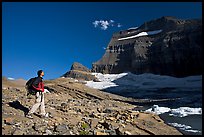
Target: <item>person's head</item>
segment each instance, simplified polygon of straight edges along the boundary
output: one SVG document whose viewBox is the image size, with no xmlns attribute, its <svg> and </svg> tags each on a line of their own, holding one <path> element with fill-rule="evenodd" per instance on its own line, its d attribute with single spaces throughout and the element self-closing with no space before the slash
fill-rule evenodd
<svg viewBox="0 0 204 137">
<path fill-rule="evenodd" d="M 44 76 L 44 74 L 43 70 L 39 70 L 37 73 L 38 76 L 40 77 Z"/>
</svg>

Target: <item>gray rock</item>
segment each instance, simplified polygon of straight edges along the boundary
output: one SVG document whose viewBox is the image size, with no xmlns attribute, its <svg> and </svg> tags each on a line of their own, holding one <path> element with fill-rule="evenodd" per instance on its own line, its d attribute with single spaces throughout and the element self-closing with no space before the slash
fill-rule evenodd
<svg viewBox="0 0 204 137">
<path fill-rule="evenodd" d="M 37 123 L 34 123 L 33 128 L 34 130 L 40 132 L 41 133 L 45 132 L 45 131 L 47 127 L 47 123 L 42 121 L 41 122 L 37 121 L 34 121 Z"/>
<path fill-rule="evenodd" d="M 109 135 L 117 135 L 115 130 L 105 130 L 105 133 L 109 133 Z"/>
<path fill-rule="evenodd" d="M 52 135 L 52 132 L 49 130 L 47 128 L 44 135 Z"/>
<path fill-rule="evenodd" d="M 116 111 L 117 110 L 114 110 L 110 108 L 107 108 L 102 112 L 107 113 L 112 113 Z"/>
<path fill-rule="evenodd" d="M 116 134 L 119 135 L 124 135 L 123 130 L 122 132 L 122 128 L 119 128 L 115 129 Z"/>
<path fill-rule="evenodd" d="M 12 135 L 25 135 L 27 133 L 25 132 L 21 129 L 17 129 L 19 128 L 15 129 L 15 130 Z"/>
<path fill-rule="evenodd" d="M 68 129 L 67 125 L 63 124 L 61 125 L 56 126 L 55 131 L 60 132 L 66 132 Z"/>
</svg>

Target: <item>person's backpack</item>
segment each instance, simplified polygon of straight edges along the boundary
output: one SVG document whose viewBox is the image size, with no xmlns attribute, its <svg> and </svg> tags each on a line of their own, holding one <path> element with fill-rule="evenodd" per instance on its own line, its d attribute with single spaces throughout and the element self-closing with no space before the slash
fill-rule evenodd
<svg viewBox="0 0 204 137">
<path fill-rule="evenodd" d="M 26 82 L 25 87 L 27 91 L 27 96 L 30 95 L 36 95 L 36 91 L 34 89 L 33 91 L 32 85 L 34 81 L 35 81 L 37 77 L 33 77 L 35 78 L 31 78 Z"/>
</svg>

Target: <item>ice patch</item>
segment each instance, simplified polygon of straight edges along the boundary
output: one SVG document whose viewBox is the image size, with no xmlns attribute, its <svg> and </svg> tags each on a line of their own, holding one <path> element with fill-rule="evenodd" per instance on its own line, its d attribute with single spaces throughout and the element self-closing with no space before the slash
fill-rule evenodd
<svg viewBox="0 0 204 137">
<path fill-rule="evenodd" d="M 185 131 L 190 132 L 194 132 L 195 133 L 200 132 L 202 131 L 190 129 L 193 127 L 187 125 L 175 123 L 167 123 L 170 125 L 178 128 Z"/>
<path fill-rule="evenodd" d="M 202 113 L 202 108 L 196 108 L 184 107 L 180 107 L 176 109 L 171 109 L 167 107 L 160 107 L 157 105 L 153 105 L 152 107 L 144 111 L 147 112 L 157 114 L 157 115 L 162 114 L 168 112 L 169 112 L 169 116 L 182 117 L 184 117 L 190 115 L 201 115 Z"/>
<path fill-rule="evenodd" d="M 145 111 L 146 112 L 148 112 L 153 113 L 158 115 L 161 114 L 165 113 L 170 111 L 171 109 L 167 107 L 160 107 L 157 105 L 153 105 L 153 106 Z"/>
<path fill-rule="evenodd" d="M 196 114 L 201 115 L 202 113 L 202 108 L 195 108 L 186 107 L 182 107 L 175 109 L 171 109 L 171 114 L 168 115 L 173 116 L 184 117 L 190 115 L 195 115 Z"/>
</svg>

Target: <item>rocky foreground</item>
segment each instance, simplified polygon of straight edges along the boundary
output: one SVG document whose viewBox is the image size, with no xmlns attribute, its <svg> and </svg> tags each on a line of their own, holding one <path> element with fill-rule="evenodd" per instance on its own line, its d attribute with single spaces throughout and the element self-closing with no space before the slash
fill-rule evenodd
<svg viewBox="0 0 204 137">
<path fill-rule="evenodd" d="M 50 93 L 45 93 L 45 100 L 46 112 L 48 112 L 49 116 L 48 118 L 40 118 L 37 112 L 34 116 L 34 119 L 29 119 L 25 117 L 25 114 L 35 101 L 33 96 L 29 97 L 26 96 L 26 91 L 22 84 L 20 85 L 2 78 L 2 134 L 5 135 L 51 135 L 183 135 L 178 130 L 165 124 L 163 120 L 160 117 L 156 115 L 138 111 L 140 106 L 131 105 L 131 102 L 138 102 L 143 100 L 135 100 L 130 98 L 126 98 L 116 95 L 89 88 L 82 83 L 68 78 L 61 78 L 44 82 Z"/>
</svg>

